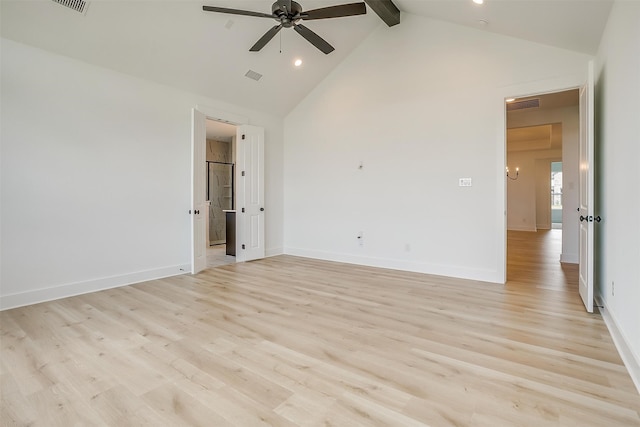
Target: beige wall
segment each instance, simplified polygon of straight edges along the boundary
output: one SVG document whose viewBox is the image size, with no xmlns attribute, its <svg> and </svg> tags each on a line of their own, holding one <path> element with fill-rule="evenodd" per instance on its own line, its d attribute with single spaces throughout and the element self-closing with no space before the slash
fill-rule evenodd
<svg viewBox="0 0 640 427">
<path fill-rule="evenodd" d="M 406 14 L 402 24 L 391 29 L 382 26 L 372 34 L 285 118 L 285 253 L 296 255 L 503 283 L 505 279 L 505 193 L 504 98 L 575 87 L 584 80 L 589 56 Z M 459 178 L 472 178 L 472 187 L 459 187 Z"/>
<path fill-rule="evenodd" d="M 233 163 L 232 150 L 232 142 L 219 141 L 211 139 L 206 139 L 207 146 L 206 161 L 212 161 L 226 163 Z"/>
</svg>

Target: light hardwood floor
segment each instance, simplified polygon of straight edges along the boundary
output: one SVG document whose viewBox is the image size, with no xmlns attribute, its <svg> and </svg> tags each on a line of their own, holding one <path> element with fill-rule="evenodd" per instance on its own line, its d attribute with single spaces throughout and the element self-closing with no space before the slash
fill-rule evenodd
<svg viewBox="0 0 640 427">
<path fill-rule="evenodd" d="M 226 245 L 224 244 L 219 245 L 209 246 L 207 249 L 207 268 L 212 268 L 235 263 L 237 258 L 234 256 L 226 255 Z"/>
<path fill-rule="evenodd" d="M 82 425 L 219 426 L 561 426 L 640 426 L 640 398 L 616 351 L 600 315 L 585 313 L 577 292 L 575 267 L 561 268 L 556 255 L 548 258 L 542 248 L 559 243 L 553 233 L 509 233 L 509 281 L 506 286 L 283 256 L 213 268 L 195 276 L 186 275 L 1 312 L 1 425 L 67 426 Z"/>
</svg>

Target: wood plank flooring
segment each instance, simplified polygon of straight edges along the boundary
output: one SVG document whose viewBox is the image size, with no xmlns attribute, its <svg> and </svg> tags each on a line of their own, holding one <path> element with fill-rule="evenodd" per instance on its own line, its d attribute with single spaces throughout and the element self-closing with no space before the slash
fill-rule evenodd
<svg viewBox="0 0 640 427">
<path fill-rule="evenodd" d="M 23 425 L 48 426 L 440 426 L 640 426 L 640 398 L 615 349 L 600 315 L 585 313 L 577 291 L 575 266 L 560 266 L 557 256 L 547 257 L 544 247 L 558 244 L 557 233 L 509 233 L 509 281 L 506 286 L 283 256 L 213 268 L 195 276 L 186 275 L 0 312 L 1 426 Z"/>
<path fill-rule="evenodd" d="M 235 263 L 237 258 L 234 256 L 226 255 L 226 244 L 221 244 L 219 245 L 215 245 L 207 248 L 207 268 L 213 268 Z"/>
</svg>

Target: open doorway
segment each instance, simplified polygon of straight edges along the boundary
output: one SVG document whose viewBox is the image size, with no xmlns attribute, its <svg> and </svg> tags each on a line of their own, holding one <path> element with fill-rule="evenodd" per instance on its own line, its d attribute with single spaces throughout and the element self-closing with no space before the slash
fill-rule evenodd
<svg viewBox="0 0 640 427">
<path fill-rule="evenodd" d="M 206 187 L 208 211 L 208 218 L 206 230 L 207 254 L 207 268 L 235 263 L 235 217 L 235 173 L 235 141 L 237 129 L 235 125 L 207 118 L 206 124 L 206 160 L 207 180 Z"/>
<path fill-rule="evenodd" d="M 232 146 L 232 153 L 235 160 L 234 191 L 234 199 L 237 209 L 233 216 L 235 224 L 235 253 L 237 262 L 243 262 L 265 258 L 264 137 L 264 128 L 248 124 L 247 118 L 214 110 L 203 106 L 198 106 L 192 109 L 191 206 L 189 212 L 191 219 L 191 273 L 195 274 L 207 268 L 207 244 L 208 234 L 207 230 L 209 207 L 207 200 L 206 128 L 208 119 L 228 125 L 236 126 L 235 142 Z M 226 249 L 234 247 L 227 242 Z"/>
<path fill-rule="evenodd" d="M 506 178 L 507 210 L 507 282 L 514 278 L 514 264 L 510 259 L 530 257 L 535 252 L 538 259 L 546 261 L 535 268 L 548 271 L 555 270 L 562 271 L 562 263 L 578 264 L 578 223 L 573 217 L 576 209 L 563 209 L 564 206 L 578 206 L 579 168 L 579 98 L 577 89 L 507 100 L 505 105 L 506 113 L 507 167 L 509 171 Z M 559 279 L 564 275 L 558 274 Z"/>
</svg>

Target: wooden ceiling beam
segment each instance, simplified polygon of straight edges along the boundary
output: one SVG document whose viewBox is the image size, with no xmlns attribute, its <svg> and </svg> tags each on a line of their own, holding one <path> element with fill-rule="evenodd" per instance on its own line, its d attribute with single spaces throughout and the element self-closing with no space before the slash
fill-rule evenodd
<svg viewBox="0 0 640 427">
<path fill-rule="evenodd" d="M 364 0 L 366 4 L 370 6 L 373 11 L 390 27 L 396 25 L 400 23 L 400 11 L 395 5 L 392 0 Z"/>
</svg>

